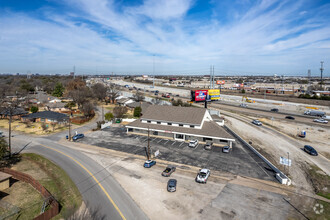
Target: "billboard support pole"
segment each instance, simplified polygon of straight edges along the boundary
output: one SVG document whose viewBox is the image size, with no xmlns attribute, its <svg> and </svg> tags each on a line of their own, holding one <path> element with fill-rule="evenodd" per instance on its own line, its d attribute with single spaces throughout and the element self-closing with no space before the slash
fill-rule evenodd
<svg viewBox="0 0 330 220">
<path fill-rule="evenodd" d="M 205 107 L 207 110 L 207 101 L 205 99 Z"/>
</svg>

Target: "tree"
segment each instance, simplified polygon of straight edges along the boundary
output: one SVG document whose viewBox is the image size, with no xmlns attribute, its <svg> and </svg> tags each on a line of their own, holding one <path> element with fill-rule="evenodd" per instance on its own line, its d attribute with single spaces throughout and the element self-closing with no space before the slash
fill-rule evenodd
<svg viewBox="0 0 330 220">
<path fill-rule="evenodd" d="M 53 132 L 54 132 L 55 128 L 57 124 L 56 122 L 52 122 L 51 124 Z"/>
<path fill-rule="evenodd" d="M 242 88 L 241 93 L 245 94 L 246 92 L 244 88 L 243 90 Z"/>
<path fill-rule="evenodd" d="M 112 113 L 110 112 L 109 112 L 105 114 L 105 118 L 107 121 L 111 121 L 114 117 Z"/>
<path fill-rule="evenodd" d="M 128 110 L 127 111 L 127 107 L 123 106 L 118 106 L 114 108 L 113 111 L 113 115 L 117 118 L 121 118 L 125 115 L 123 114 L 126 114 Z"/>
<path fill-rule="evenodd" d="M 36 106 L 32 106 L 30 109 L 31 112 L 34 113 L 38 112 L 38 107 Z"/>
<path fill-rule="evenodd" d="M 81 108 L 84 102 L 88 101 L 88 97 L 89 98 L 92 96 L 89 88 L 87 87 L 85 82 L 78 78 L 74 80 L 72 80 L 67 84 L 66 89 L 66 95 L 72 98 L 75 103 L 77 103 L 79 109 Z"/>
<path fill-rule="evenodd" d="M 0 137 L 0 159 L 1 159 L 5 156 L 8 151 L 8 145 L 6 141 L 3 137 Z"/>
<path fill-rule="evenodd" d="M 133 96 L 133 99 L 137 102 L 143 101 L 145 98 L 143 94 L 141 93 L 143 92 L 137 91 L 136 92 Z"/>
<path fill-rule="evenodd" d="M 56 97 L 62 97 L 65 89 L 61 82 L 57 82 L 56 84 L 53 92 L 52 95 Z"/>
<path fill-rule="evenodd" d="M 105 99 L 107 91 L 107 89 L 103 84 L 99 83 L 95 84 L 94 84 L 91 88 L 94 95 L 97 99 L 101 101 Z"/>
<path fill-rule="evenodd" d="M 107 94 L 108 92 L 109 99 L 110 99 L 113 104 L 118 96 L 119 98 L 119 91 L 116 85 L 115 84 L 111 84 L 109 88 Z"/>
<path fill-rule="evenodd" d="M 41 127 L 44 132 L 47 130 L 48 130 L 48 124 L 44 123 L 43 124 L 42 122 Z"/>
<path fill-rule="evenodd" d="M 134 114 L 133 112 L 134 117 L 140 117 L 141 116 L 142 108 L 138 106 L 134 108 Z"/>
<path fill-rule="evenodd" d="M 82 106 L 82 110 L 86 118 L 87 117 L 91 117 L 93 115 L 94 111 L 94 103 L 90 102 L 91 101 L 87 101 L 83 103 Z"/>
<path fill-rule="evenodd" d="M 67 105 L 66 103 L 64 107 L 69 109 L 72 110 L 72 108 L 76 106 L 77 105 L 73 102 L 68 102 Z"/>
</svg>

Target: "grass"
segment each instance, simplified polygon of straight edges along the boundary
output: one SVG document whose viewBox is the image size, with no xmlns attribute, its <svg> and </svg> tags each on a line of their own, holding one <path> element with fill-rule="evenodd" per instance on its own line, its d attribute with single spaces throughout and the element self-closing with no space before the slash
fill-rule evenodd
<svg viewBox="0 0 330 220">
<path fill-rule="evenodd" d="M 58 166 L 47 159 L 39 155 L 30 153 L 22 154 L 22 160 L 12 167 L 12 168 L 28 174 L 39 181 L 56 199 L 60 203 L 61 209 L 59 214 L 54 219 L 68 218 L 73 212 L 79 208 L 82 202 L 82 199 L 78 189 L 70 178 L 65 171 Z M 32 219 L 40 213 L 41 205 L 34 199 L 30 199 L 31 191 L 24 191 L 25 198 L 29 198 L 28 206 L 21 207 L 21 211 L 19 215 L 13 216 L 15 220 L 16 219 Z"/>
<path fill-rule="evenodd" d="M 327 175 L 323 173 L 323 172 L 320 168 L 315 165 L 309 165 L 309 168 L 306 169 L 307 171 L 308 176 L 314 188 L 314 191 L 319 195 L 324 197 L 328 199 L 330 199 L 330 191 L 329 193 L 330 187 L 330 176 Z"/>
</svg>

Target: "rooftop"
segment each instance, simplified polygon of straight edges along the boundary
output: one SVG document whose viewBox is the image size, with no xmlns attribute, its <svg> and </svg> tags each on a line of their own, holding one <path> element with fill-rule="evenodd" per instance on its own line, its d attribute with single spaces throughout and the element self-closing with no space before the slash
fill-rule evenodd
<svg viewBox="0 0 330 220">
<path fill-rule="evenodd" d="M 42 111 L 44 112 L 39 112 L 30 114 L 22 117 L 25 118 L 34 119 L 38 118 L 54 120 L 60 121 L 68 118 L 69 117 L 65 114 L 60 113 L 51 111 Z"/>
<path fill-rule="evenodd" d="M 188 124 L 199 125 L 201 124 L 205 114 L 206 110 L 205 108 L 189 107 L 167 106 L 156 105 L 152 105 L 148 107 L 146 111 L 140 119 L 149 120 L 161 121 L 170 122 L 184 123 Z"/>
</svg>

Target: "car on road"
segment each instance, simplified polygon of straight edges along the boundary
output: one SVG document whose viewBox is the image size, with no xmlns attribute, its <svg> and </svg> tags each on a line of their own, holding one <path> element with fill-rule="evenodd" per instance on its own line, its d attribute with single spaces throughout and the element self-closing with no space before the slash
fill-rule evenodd
<svg viewBox="0 0 330 220">
<path fill-rule="evenodd" d="M 230 147 L 229 146 L 225 146 L 222 148 L 222 152 L 225 153 L 229 153 L 230 151 Z"/>
<path fill-rule="evenodd" d="M 168 179 L 167 190 L 169 192 L 175 192 L 176 191 L 177 181 L 176 179 L 170 179 L 169 181 Z"/>
<path fill-rule="evenodd" d="M 319 119 L 314 119 L 313 122 L 321 123 L 326 124 L 328 123 L 328 121 L 321 118 Z"/>
<path fill-rule="evenodd" d="M 84 134 L 77 134 L 73 136 L 72 139 L 75 141 L 84 137 Z"/>
<path fill-rule="evenodd" d="M 198 140 L 191 140 L 188 145 L 189 147 L 193 148 L 197 147 L 198 143 Z"/>
<path fill-rule="evenodd" d="M 305 145 L 304 147 L 304 151 L 310 154 L 310 155 L 317 156 L 318 154 L 316 150 L 311 146 L 309 145 Z"/>
<path fill-rule="evenodd" d="M 169 177 L 174 171 L 175 173 L 176 167 L 172 166 L 171 166 L 167 166 L 167 168 L 162 172 L 162 176 L 167 177 Z"/>
<path fill-rule="evenodd" d="M 286 116 L 285 118 L 287 119 L 294 120 L 296 119 L 292 116 Z"/>
<path fill-rule="evenodd" d="M 208 142 L 204 145 L 204 149 L 207 150 L 211 150 L 213 145 L 213 143 L 212 142 Z"/>
<path fill-rule="evenodd" d="M 156 161 L 152 160 L 147 160 L 146 162 L 145 160 L 144 167 L 146 168 L 150 168 L 156 164 Z"/>
<path fill-rule="evenodd" d="M 243 104 L 243 103 L 238 106 L 241 107 L 247 108 L 249 106 L 247 104 Z"/>
<path fill-rule="evenodd" d="M 269 111 L 275 112 L 279 112 L 279 109 L 275 108 L 274 108 Z"/>
<path fill-rule="evenodd" d="M 258 120 L 253 120 L 252 123 L 258 126 L 261 126 L 263 124 Z"/>
<path fill-rule="evenodd" d="M 200 169 L 196 177 L 195 181 L 199 183 L 203 183 L 205 184 L 207 183 L 207 179 L 208 179 L 210 175 L 210 171 L 211 170 L 207 169 L 203 168 L 205 169 Z"/>
</svg>

